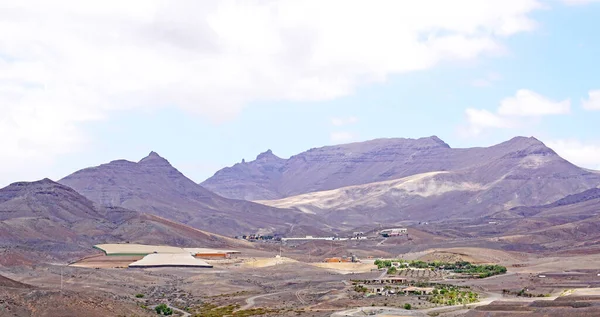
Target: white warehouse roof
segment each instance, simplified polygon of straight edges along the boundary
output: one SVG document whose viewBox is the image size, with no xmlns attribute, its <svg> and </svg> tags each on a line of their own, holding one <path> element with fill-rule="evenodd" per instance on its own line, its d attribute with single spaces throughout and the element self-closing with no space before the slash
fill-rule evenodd
<svg viewBox="0 0 600 317">
<path fill-rule="evenodd" d="M 230 253 L 228 254 L 240 253 L 239 251 L 204 248 L 185 248 L 169 246 L 150 245 L 134 244 L 100 244 L 94 246 L 94 247 L 103 251 L 108 255 L 143 255 L 157 253 L 169 254 L 186 253 Z"/>
<path fill-rule="evenodd" d="M 130 264 L 129 267 L 132 268 L 170 267 L 200 267 L 211 268 L 213 266 L 204 261 L 196 258 L 188 253 L 176 253 L 172 254 L 166 253 L 157 253 L 155 254 L 149 254 L 140 260 Z"/>
</svg>

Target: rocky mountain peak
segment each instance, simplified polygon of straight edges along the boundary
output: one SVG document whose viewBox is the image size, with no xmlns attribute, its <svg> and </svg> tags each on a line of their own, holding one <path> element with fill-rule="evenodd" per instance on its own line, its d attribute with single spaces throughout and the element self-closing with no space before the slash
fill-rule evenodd
<svg viewBox="0 0 600 317">
<path fill-rule="evenodd" d="M 152 166 L 166 166 L 170 167 L 172 165 L 166 159 L 162 157 L 157 153 L 153 151 L 151 151 L 148 156 L 147 156 L 139 161 L 139 165 L 140 164 Z"/>
<path fill-rule="evenodd" d="M 256 158 L 256 160 L 262 160 L 260 161 L 269 160 L 277 160 L 281 159 L 277 156 L 273 154 L 272 150 L 269 149 L 269 150 L 259 154 Z"/>
<path fill-rule="evenodd" d="M 10 188 L 17 190 L 44 189 L 55 188 L 65 190 L 73 190 L 68 187 L 55 182 L 48 178 L 43 179 L 38 181 L 26 182 L 19 182 L 13 183 L 6 187 L 7 189 Z"/>
<path fill-rule="evenodd" d="M 498 147 L 506 147 L 510 151 L 507 155 L 511 157 L 524 157 L 530 155 L 557 156 L 559 156 L 552 149 L 548 147 L 542 142 L 534 137 L 526 137 L 518 136 L 498 145 Z"/>
<path fill-rule="evenodd" d="M 19 182 L 13 183 L 4 188 L 0 189 L 0 203 L 17 197 L 26 197 L 24 196 L 35 197 L 49 196 L 58 197 L 74 197 L 79 195 L 74 189 L 46 178 L 42 179 L 42 180 L 30 182 Z"/>
<path fill-rule="evenodd" d="M 527 145 L 544 145 L 544 143 L 532 136 L 531 137 L 517 136 L 507 141 L 506 143 L 512 144 Z"/>
<path fill-rule="evenodd" d="M 420 139 L 418 140 L 422 140 L 432 144 L 433 145 L 442 147 L 446 148 L 450 148 L 450 146 L 448 144 L 438 137 L 434 135 L 432 136 Z"/>
</svg>

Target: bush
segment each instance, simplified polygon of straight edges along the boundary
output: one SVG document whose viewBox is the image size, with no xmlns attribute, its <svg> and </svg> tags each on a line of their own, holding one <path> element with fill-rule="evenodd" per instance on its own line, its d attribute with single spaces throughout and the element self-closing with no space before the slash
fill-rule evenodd
<svg viewBox="0 0 600 317">
<path fill-rule="evenodd" d="M 409 310 L 411 310 L 412 307 L 411 304 L 407 303 L 404 305 L 404 309 Z"/>
<path fill-rule="evenodd" d="M 369 290 L 365 287 L 366 286 L 358 285 L 354 287 L 354 291 L 362 293 L 365 293 Z"/>
<path fill-rule="evenodd" d="M 173 314 L 173 310 L 170 308 L 165 304 L 160 304 L 155 307 L 156 314 L 168 316 Z"/>
<path fill-rule="evenodd" d="M 136 294 L 135 297 L 138 298 L 143 298 L 146 296 L 143 294 Z"/>
</svg>

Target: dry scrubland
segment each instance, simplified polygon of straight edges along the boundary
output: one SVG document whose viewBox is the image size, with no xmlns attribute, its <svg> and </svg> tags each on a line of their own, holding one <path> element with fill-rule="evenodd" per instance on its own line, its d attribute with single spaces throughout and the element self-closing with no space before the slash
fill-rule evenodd
<svg viewBox="0 0 600 317">
<path fill-rule="evenodd" d="M 0 274 L 22 283 L 33 285 L 35 289 L 22 289 L 8 293 L 4 290 L 0 299 L 3 306 L 15 309 L 30 293 L 41 304 L 51 301 L 62 303 L 76 293 L 86 296 L 81 305 L 92 307 L 90 317 L 97 311 L 116 311 L 125 316 L 141 316 L 154 314 L 143 308 L 163 303 L 199 316 L 222 316 L 228 311 L 239 311 L 238 315 L 273 316 L 342 316 L 332 314 L 354 308 L 381 307 L 380 315 L 415 316 L 509 316 L 514 313 L 535 315 L 549 310 L 548 305 L 574 316 L 572 310 L 579 312 L 594 312 L 600 279 L 593 265 L 600 260 L 600 255 L 549 258 L 533 254 L 503 251 L 478 247 L 462 247 L 440 248 L 435 247 L 402 254 L 404 259 L 427 261 L 465 261 L 500 264 L 508 267 L 507 274 L 481 279 L 445 280 L 445 275 L 435 274 L 397 275 L 422 281 L 439 282 L 465 287 L 480 294 L 480 302 L 467 309 L 431 304 L 425 296 L 365 296 L 354 289 L 352 280 L 370 280 L 382 277 L 385 272 L 376 270 L 371 260 L 363 258 L 364 263 L 322 263 L 323 256 L 308 263 L 304 260 L 305 250 L 301 248 L 283 249 L 284 257 L 275 257 L 278 252 L 247 249 L 227 260 L 207 260 L 214 268 L 173 268 L 127 269 L 125 265 L 141 257 L 93 255 L 69 266 L 43 265 L 32 267 L 0 267 Z M 381 248 L 374 251 L 374 246 L 365 244 L 361 246 L 353 245 L 350 249 L 395 258 L 394 249 Z M 61 294 L 59 290 L 61 269 L 63 273 L 63 285 L 69 292 Z M 32 316 L 25 312 L 18 312 L 13 316 Z M 406 312 L 403 307 L 409 303 L 412 309 Z M 523 294 L 531 297 L 515 295 L 525 289 Z"/>
</svg>

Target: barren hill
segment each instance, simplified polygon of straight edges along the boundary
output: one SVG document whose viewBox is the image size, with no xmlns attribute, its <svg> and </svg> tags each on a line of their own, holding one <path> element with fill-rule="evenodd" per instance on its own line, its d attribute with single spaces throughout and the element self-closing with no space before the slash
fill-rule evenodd
<svg viewBox="0 0 600 317">
<path fill-rule="evenodd" d="M 311 149 L 284 160 L 274 155 L 270 150 L 261 154 L 253 162 L 243 162 L 219 171 L 212 177 L 203 182 L 202 185 L 218 194 L 231 198 L 253 200 L 276 199 L 304 193 L 333 189 L 347 186 L 394 179 L 425 172 L 445 170 L 465 163 L 446 155 L 450 147 L 436 136 L 414 140 L 410 139 L 383 139 Z"/>
<path fill-rule="evenodd" d="M 33 287 L 21 288 L 16 288 L 11 286 L 5 287 L 0 283 L 0 311 L 2 316 L 27 317 L 34 316 L 47 317 L 70 316 L 81 316 L 98 317 L 110 315 L 133 316 L 156 316 L 156 313 L 150 311 L 142 308 L 136 303 L 131 300 L 122 298 L 118 299 L 113 295 L 97 292 L 86 291 L 85 292 L 65 290 L 63 291 Z"/>
<path fill-rule="evenodd" d="M 210 233 L 152 215 L 148 215 L 118 207 L 104 207 L 96 204 L 66 186 L 45 179 L 37 182 L 15 183 L 0 190 L 0 249 L 4 249 L 2 265 L 19 264 L 23 261 L 7 261 L 12 257 L 17 257 L 21 254 L 35 255 L 27 258 L 39 261 L 49 261 L 55 259 L 72 259 L 89 252 L 94 244 L 122 242 L 160 244 L 196 247 L 251 247 L 250 245 L 238 240 Z"/>
<path fill-rule="evenodd" d="M 71 187 L 89 199 L 103 206 L 116 206 L 151 214 L 213 232 L 229 235 L 245 234 L 259 232 L 264 233 L 285 232 L 294 225 L 322 223 L 310 216 L 291 210 L 283 210 L 242 200 L 228 199 L 215 194 L 190 180 L 177 170 L 170 163 L 153 151 L 148 156 L 136 163 L 124 160 L 119 160 L 78 171 L 62 179 L 60 183 Z"/>
<path fill-rule="evenodd" d="M 460 221 L 435 224 L 429 229 L 439 234 L 445 235 L 449 233 L 459 232 L 462 238 L 474 238 L 482 241 L 488 239 L 504 244 L 507 249 L 522 250 L 532 250 L 538 252 L 551 252 L 572 250 L 583 254 L 600 250 L 600 189 L 594 188 L 580 193 L 574 194 L 545 205 L 513 208 L 492 214 L 488 217 Z"/>
<path fill-rule="evenodd" d="M 25 289 L 32 288 L 32 286 L 22 283 L 13 280 L 0 275 L 0 287 L 5 288 L 16 288 Z"/>
<path fill-rule="evenodd" d="M 556 192 L 555 198 L 593 187 L 600 183 L 600 175 L 573 165 L 559 157 L 556 153 L 534 138 L 517 137 L 497 145 L 489 147 L 453 149 L 436 136 L 417 139 L 381 139 L 312 149 L 286 159 L 281 159 L 269 151 L 259 155 L 255 161 L 239 163 L 219 171 L 201 184 L 208 189 L 225 197 L 252 200 L 272 200 L 307 193 L 399 179 L 405 177 L 424 173 L 448 171 L 468 174 L 468 180 L 478 183 L 488 184 L 503 177 L 517 180 L 538 177 L 561 179 L 566 183 L 560 186 L 568 191 Z"/>
<path fill-rule="evenodd" d="M 598 174 L 580 168 L 563 159 L 540 141 L 529 138 L 516 138 L 507 142 L 488 148 L 462 149 L 453 150 L 446 147 L 435 151 L 448 151 L 442 157 L 443 165 L 423 164 L 418 168 L 442 168 L 435 170 L 395 179 L 297 195 L 277 200 L 259 201 L 261 203 L 281 208 L 295 208 L 301 211 L 324 216 L 332 221 L 357 224 L 367 221 L 386 222 L 404 220 L 435 220 L 453 218 L 466 218 L 486 216 L 518 206 L 545 205 L 571 194 L 600 186 L 600 178 Z M 407 164 L 405 159 L 402 164 Z"/>
</svg>

